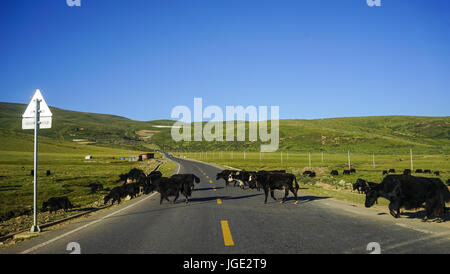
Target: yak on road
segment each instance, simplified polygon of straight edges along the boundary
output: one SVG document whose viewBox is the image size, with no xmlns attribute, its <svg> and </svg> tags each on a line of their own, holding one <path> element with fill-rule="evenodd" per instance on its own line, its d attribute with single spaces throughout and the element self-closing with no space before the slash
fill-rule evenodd
<svg viewBox="0 0 450 274">
<path fill-rule="evenodd" d="M 175 203 L 181 193 L 185 198 L 185 203 L 188 204 L 189 202 L 189 198 L 192 194 L 192 191 L 194 187 L 194 183 L 200 183 L 200 179 L 193 174 L 176 174 L 169 178 L 161 177 L 159 179 L 151 181 L 151 191 L 156 191 L 160 193 L 160 205 L 165 198 L 170 203 L 169 196 L 176 196 L 172 202 Z"/>
<path fill-rule="evenodd" d="M 270 191 L 272 199 L 277 200 L 274 196 L 274 190 L 285 190 L 285 194 L 281 202 L 281 204 L 285 202 L 290 190 L 294 195 L 296 200 L 295 204 L 298 204 L 298 198 L 297 194 L 299 187 L 296 177 L 292 174 L 288 173 L 276 173 L 264 171 L 261 171 L 254 174 L 249 181 L 249 188 L 262 188 L 265 193 L 265 199 L 264 203 L 267 203 L 268 194 Z"/>
<path fill-rule="evenodd" d="M 440 179 L 434 178 L 417 177 L 408 175 L 387 175 L 381 183 L 370 188 L 366 195 L 365 206 L 367 207 L 371 207 L 379 196 L 388 199 L 390 202 L 389 207 L 390 213 L 393 217 L 398 218 L 400 217 L 400 208 L 404 208 L 407 210 L 415 209 L 425 207 L 426 215 L 422 221 L 425 221 L 432 217 L 432 214 L 435 213 L 437 221 L 441 221 L 440 214 L 445 211 L 445 203 L 450 201 L 450 192 Z"/>
</svg>

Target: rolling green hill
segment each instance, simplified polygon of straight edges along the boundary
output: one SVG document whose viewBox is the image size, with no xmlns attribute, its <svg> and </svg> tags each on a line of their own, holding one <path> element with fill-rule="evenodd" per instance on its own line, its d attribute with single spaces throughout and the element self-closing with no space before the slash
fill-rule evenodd
<svg viewBox="0 0 450 274">
<path fill-rule="evenodd" d="M 343 152 L 348 150 L 361 153 L 407 153 L 411 147 L 416 153 L 431 154 L 447 154 L 450 150 L 450 117 L 428 117 L 387 116 L 383 117 L 366 117 L 305 120 L 280 120 L 280 150 L 305 152 L 310 151 Z M 181 142 L 177 143 L 172 140 L 169 126 L 174 122 L 169 120 L 149 121 L 150 122 L 135 121 L 119 116 L 69 111 L 51 107 L 53 114 L 53 128 L 40 131 L 40 142 L 44 149 L 55 150 L 69 146 L 85 146 L 91 144 L 98 146 L 103 146 L 145 151 L 150 148 L 155 148 L 168 151 L 172 150 L 195 151 L 226 151 L 230 150 L 239 151 L 258 151 L 260 147 L 260 142 Z M 21 130 L 21 116 L 27 105 L 10 103 L 0 103 L 0 151 L 32 151 L 33 130 Z"/>
</svg>

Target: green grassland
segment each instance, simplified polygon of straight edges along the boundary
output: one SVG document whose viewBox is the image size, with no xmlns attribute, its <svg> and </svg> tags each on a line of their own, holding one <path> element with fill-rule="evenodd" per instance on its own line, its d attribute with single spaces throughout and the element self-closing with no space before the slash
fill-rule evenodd
<svg viewBox="0 0 450 274">
<path fill-rule="evenodd" d="M 119 116 L 71 111 L 51 107 L 53 118 L 52 128 L 39 131 L 39 205 L 50 197 L 67 195 L 75 204 L 86 207 L 98 202 L 107 191 L 91 194 L 87 186 L 94 182 L 104 184 L 105 188 L 112 187 L 118 175 L 138 166 L 146 171 L 157 165 L 156 161 L 133 162 L 119 161 L 120 157 L 135 156 L 142 152 L 163 151 L 176 151 L 198 160 L 250 170 L 271 169 L 286 169 L 300 177 L 300 181 L 310 186 L 309 190 L 322 191 L 340 191 L 332 195 L 339 196 L 342 190 L 348 190 L 349 184 L 360 177 L 370 181 L 378 182 L 382 179 L 381 170 L 395 167 L 399 171 L 410 167 L 408 150 L 413 149 L 414 153 L 415 168 L 427 168 L 441 171 L 441 179 L 449 179 L 450 117 L 418 117 L 396 116 L 324 119 L 312 120 L 280 120 L 280 144 L 278 152 L 263 154 L 261 162 L 259 158 L 260 141 L 248 141 L 249 122 L 245 123 L 247 138 L 242 142 L 205 142 L 175 142 L 171 137 L 171 126 L 175 122 L 169 120 L 147 121 L 135 121 Z M 29 214 L 31 208 L 33 180 L 29 172 L 33 167 L 33 130 L 21 130 L 21 116 L 27 105 L 11 103 L 0 103 L 0 216 Z M 347 165 L 347 151 L 352 152 L 352 166 L 358 170 L 357 175 L 332 177 L 328 174 L 333 169 L 338 169 L 340 173 Z M 308 152 L 312 152 L 312 168 L 319 176 L 315 179 L 304 178 L 298 175 L 308 166 Z M 173 162 L 165 162 L 161 169 L 165 175 L 169 175 L 177 168 Z M 376 168 L 372 168 L 372 153 L 376 154 Z M 83 160 L 85 155 L 93 155 L 94 159 L 90 161 Z M 44 176 L 47 169 L 52 171 L 51 177 Z M 282 163 L 280 156 L 281 151 L 284 155 Z M 347 184 L 338 184 L 343 179 Z M 157 152 L 157 157 L 161 158 L 162 154 Z M 246 160 L 242 158 L 246 150 Z M 324 161 L 320 160 L 323 151 Z"/>
<path fill-rule="evenodd" d="M 308 120 L 279 120 L 279 138 L 280 142 L 278 151 L 305 152 L 318 152 L 341 153 L 349 151 L 361 153 L 399 154 L 408 153 L 411 148 L 418 154 L 448 154 L 450 150 L 450 117 L 422 117 L 400 116 L 388 116 L 384 117 L 363 117 Z M 232 142 L 215 141 L 211 142 L 189 142 L 183 141 L 176 143 L 171 139 L 170 131 L 162 131 L 154 137 L 154 141 L 164 150 L 179 151 L 260 151 L 261 141 L 248 141 L 248 132 L 251 123 L 245 122 L 246 141 L 240 142 L 236 141 Z M 226 136 L 226 127 L 220 124 L 223 128 L 223 135 Z M 235 137 L 237 131 L 235 126 Z"/>
<path fill-rule="evenodd" d="M 52 197 L 68 196 L 73 204 L 83 207 L 101 199 L 107 193 L 107 189 L 119 185 L 115 182 L 119 174 L 128 172 L 131 168 L 136 167 L 148 172 L 155 168 L 162 161 L 163 165 L 159 168 L 166 177 L 175 170 L 175 164 L 161 159 L 161 154 L 156 154 L 159 161 L 149 160 L 141 162 L 119 161 L 120 156 L 136 155 L 135 151 L 109 149 L 102 153 L 96 152 L 92 160 L 84 160 L 84 154 L 76 153 L 65 154 L 61 153 L 40 153 L 38 171 L 38 208 L 45 201 Z M 11 217 L 30 213 L 33 199 L 33 176 L 30 176 L 30 172 L 33 168 L 33 152 L 14 152 L 8 151 L 1 153 L 0 158 L 0 206 L 0 216 Z M 91 195 L 88 185 L 92 183 L 101 183 L 105 189 Z M 46 177 L 46 170 L 51 170 L 51 175 Z"/>
<path fill-rule="evenodd" d="M 381 117 L 361 117 L 306 120 L 280 120 L 279 132 L 280 142 L 279 151 L 344 153 L 349 150 L 358 153 L 402 154 L 407 153 L 412 149 L 418 154 L 448 154 L 450 150 L 450 117 L 379 116 Z M 123 148 L 133 150 L 146 150 L 150 148 L 168 151 L 260 151 L 261 141 L 248 141 L 248 129 L 250 124 L 246 122 L 246 141 L 223 142 L 219 141 L 209 142 L 204 141 L 196 142 L 175 142 L 171 137 L 171 129 L 159 127 L 173 125 L 174 121 L 164 120 L 143 122 L 130 120 L 119 116 L 69 111 L 51 107 L 53 114 L 53 129 L 41 130 L 40 135 L 50 140 L 51 146 L 56 141 L 73 142 L 74 139 L 83 139 L 94 142 L 97 146 Z M 0 150 L 28 151 L 32 144 L 32 130 L 22 130 L 20 118 L 27 105 L 8 103 L 0 103 L 0 138 L 2 142 Z M 222 134 L 227 135 L 225 126 Z"/>
<path fill-rule="evenodd" d="M 67 196 L 75 207 L 67 213 L 61 210 L 56 213 L 40 212 L 38 216 L 39 225 L 61 219 L 103 206 L 103 197 L 114 187 L 120 185 L 124 182 L 116 182 L 119 174 L 127 172 L 132 168 L 139 168 L 148 172 L 160 165 L 159 170 L 166 176 L 170 176 L 176 169 L 176 164 L 163 158 L 162 153 L 156 153 L 155 159 L 138 162 L 123 161 L 117 160 L 122 156 L 136 155 L 136 151 L 132 151 L 116 149 L 107 149 L 101 154 L 101 147 L 97 152 L 92 154 L 94 158 L 90 160 L 84 160 L 85 153 L 40 153 L 38 172 L 38 210 L 41 209 L 42 202 L 47 200 L 51 197 Z M 33 167 L 33 152 L 16 152 L 8 151 L 0 153 L 0 212 L 0 216 L 3 220 L 0 224 L 0 236 L 30 228 L 32 224 L 33 187 L 33 176 L 30 176 L 30 171 Z M 104 189 L 92 194 L 88 185 L 92 183 L 99 183 L 103 185 Z M 52 175 L 46 176 L 46 170 L 50 170 Z M 87 148 L 81 148 L 81 152 Z"/>
<path fill-rule="evenodd" d="M 51 107 L 51 110 L 53 115 L 52 128 L 39 131 L 40 141 L 41 144 L 50 144 L 48 148 L 55 151 L 59 151 L 67 148 L 71 149 L 74 147 L 66 144 L 75 143 L 73 139 L 84 139 L 100 147 L 116 148 L 132 150 L 147 151 L 148 147 L 142 145 L 150 143 L 144 141 L 144 137 L 139 135 L 136 131 L 143 130 L 152 130 L 154 125 L 169 125 L 171 121 L 161 121 L 145 122 L 135 121 L 122 117 L 111 115 L 78 112 L 74 111 L 63 110 Z M 21 115 L 26 110 L 26 105 L 9 103 L 0 103 L 0 139 L 1 143 L 0 150 L 27 151 L 33 148 L 33 130 L 21 130 Z"/>
</svg>

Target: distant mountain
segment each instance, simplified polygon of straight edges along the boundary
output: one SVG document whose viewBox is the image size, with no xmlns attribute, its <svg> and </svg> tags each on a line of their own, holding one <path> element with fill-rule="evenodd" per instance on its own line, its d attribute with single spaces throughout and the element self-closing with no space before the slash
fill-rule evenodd
<svg viewBox="0 0 450 274">
<path fill-rule="evenodd" d="M 311 151 L 346 152 L 347 150 L 364 153 L 408 153 L 410 148 L 414 149 L 415 153 L 448 153 L 450 149 L 450 117 L 383 116 L 385 117 L 370 117 L 340 118 L 309 120 L 280 120 L 280 151 Z M 135 121 L 119 116 L 69 111 L 51 107 L 53 114 L 53 129 L 40 130 L 40 135 L 43 141 L 49 145 L 69 143 L 83 145 L 95 144 L 100 146 L 117 147 L 139 150 L 147 150 L 151 148 L 158 148 L 162 150 L 188 150 L 192 151 L 209 150 L 259 151 L 260 141 L 254 142 L 181 142 L 177 143 L 172 140 L 170 126 L 175 122 L 169 120 L 147 121 L 149 122 Z M 27 106 L 23 104 L 0 103 L 0 150 L 15 150 L 19 151 L 28 150 L 32 142 L 33 130 L 21 130 L 21 116 Z M 246 123 L 247 129 L 250 124 Z"/>
</svg>

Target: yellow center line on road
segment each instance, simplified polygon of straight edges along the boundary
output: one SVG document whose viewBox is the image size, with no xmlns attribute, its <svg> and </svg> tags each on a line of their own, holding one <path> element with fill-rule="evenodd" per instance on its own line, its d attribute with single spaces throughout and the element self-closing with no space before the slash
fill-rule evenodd
<svg viewBox="0 0 450 274">
<path fill-rule="evenodd" d="M 223 234 L 224 242 L 225 246 L 234 246 L 234 242 L 232 238 L 232 237 L 228 223 L 228 221 L 222 219 L 221 224 Z"/>
</svg>

